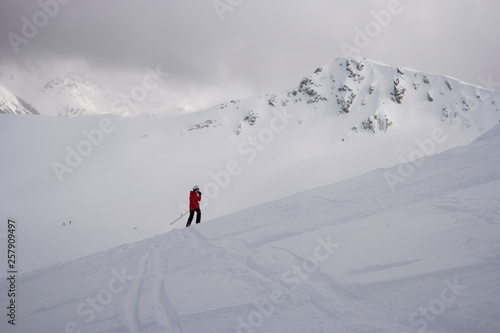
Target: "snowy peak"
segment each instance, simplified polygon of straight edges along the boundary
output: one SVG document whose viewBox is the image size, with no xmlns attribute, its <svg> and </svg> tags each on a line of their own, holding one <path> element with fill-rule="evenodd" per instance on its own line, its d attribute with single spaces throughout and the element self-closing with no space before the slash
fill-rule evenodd
<svg viewBox="0 0 500 333">
<path fill-rule="evenodd" d="M 160 88 L 154 91 L 148 91 L 147 96 L 134 97 L 130 95 L 135 92 L 133 84 L 129 86 L 127 82 L 120 81 L 116 84 L 111 84 L 98 73 L 95 77 L 84 71 L 73 71 L 55 77 L 52 73 L 41 73 L 35 74 L 25 70 L 18 70 L 13 74 L 8 72 L 9 69 L 4 69 L 0 74 L 0 83 L 12 90 L 16 95 L 24 97 L 31 102 L 42 115 L 51 116 L 62 116 L 66 117 L 110 114 L 129 117 L 159 115 L 165 112 L 166 105 L 163 95 L 164 91 Z M 141 82 L 139 78 L 137 81 L 130 79 L 134 82 Z M 134 73 L 130 75 L 142 75 Z M 175 115 L 180 114 L 176 110 Z"/>
<path fill-rule="evenodd" d="M 28 103 L 21 98 L 17 96 L 10 90 L 0 85 L 0 114 L 16 114 L 35 115 L 39 115 L 38 111 L 35 109 Z"/>
<path fill-rule="evenodd" d="M 95 79 L 90 78 L 79 72 L 70 72 L 68 75 L 62 78 L 57 78 L 50 81 L 44 86 L 44 90 L 53 89 L 61 86 L 65 86 L 68 88 L 82 88 L 91 89 L 97 85 L 94 80 Z M 99 88 L 104 89 L 100 85 Z"/>
<path fill-rule="evenodd" d="M 91 78 L 79 72 L 71 72 L 63 77 L 53 79 L 46 83 L 43 88 L 44 92 L 56 102 L 54 106 L 58 116 L 79 116 L 97 114 L 102 112 L 99 107 L 102 101 L 108 97 L 108 93 L 103 87 L 98 84 Z"/>
<path fill-rule="evenodd" d="M 491 114 L 498 112 L 500 100 L 498 92 L 491 91 L 448 77 L 416 71 L 411 69 L 389 65 L 359 57 L 352 58 L 339 58 L 317 69 L 311 74 L 301 79 L 295 87 L 285 91 L 246 99 L 243 104 L 239 101 L 233 101 L 212 107 L 207 110 L 228 108 L 242 106 L 251 107 L 254 113 L 265 112 L 267 108 L 285 108 L 290 107 L 317 110 L 327 116 L 335 115 L 350 128 L 350 133 L 346 134 L 346 139 L 360 132 L 385 132 L 392 126 L 399 126 L 418 114 L 426 113 L 426 117 L 436 118 L 441 121 L 482 130 L 487 129 Z M 0 71 L 0 81 L 19 95 L 26 96 L 43 115 L 74 116 L 101 114 L 113 114 L 122 116 L 155 115 L 165 114 L 165 94 L 159 90 L 142 101 L 138 107 L 131 96 L 131 90 L 119 91 L 114 87 L 103 87 L 87 74 L 75 71 L 56 78 L 38 78 L 34 80 L 29 79 L 31 74 L 24 74 L 20 77 L 9 74 Z M 486 119 L 476 119 L 475 114 L 490 114 Z M 170 114 L 180 115 L 178 110 Z M 404 112 L 408 116 L 400 120 Z"/>
<path fill-rule="evenodd" d="M 338 116 L 350 125 L 351 131 L 350 135 L 359 131 L 378 132 L 386 132 L 389 127 L 423 114 L 428 118 L 434 118 L 446 123 L 451 123 L 457 126 L 472 127 L 481 130 L 486 129 L 493 118 L 499 118 L 499 104 L 500 98 L 498 93 L 464 83 L 452 78 L 384 64 L 360 58 L 340 58 L 327 65 L 316 69 L 314 73 L 302 79 L 297 87 L 281 94 L 279 102 L 275 94 L 268 100 L 270 105 L 280 104 L 284 106 L 293 103 L 303 107 L 310 106 L 327 114 Z"/>
</svg>

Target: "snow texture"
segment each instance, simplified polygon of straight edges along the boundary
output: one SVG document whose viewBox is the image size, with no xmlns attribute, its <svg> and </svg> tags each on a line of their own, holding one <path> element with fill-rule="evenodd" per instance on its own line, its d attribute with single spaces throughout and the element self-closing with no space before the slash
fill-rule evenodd
<svg viewBox="0 0 500 333">
<path fill-rule="evenodd" d="M 19 266 L 16 327 L 9 324 L 6 316 L 0 319 L 0 332 L 436 332 L 500 332 L 500 301 L 500 207 L 500 131 L 497 94 L 451 79 L 358 59 L 339 59 L 302 80 L 298 88 L 269 96 L 227 103 L 202 112 L 166 119 L 136 119 L 102 116 L 75 118 L 27 117 L 3 114 L 0 118 L 0 152 L 2 159 L 0 206 L 2 220 L 17 219 Z M 202 223 L 184 229 L 185 217 L 171 227 L 169 223 L 185 211 L 190 187 L 198 183 L 203 193 Z M 8 279 L 0 281 L 0 304 L 7 306 Z M 58 175 L 57 163 L 72 170 Z M 2 260 L 0 270 L 8 271 Z"/>
</svg>

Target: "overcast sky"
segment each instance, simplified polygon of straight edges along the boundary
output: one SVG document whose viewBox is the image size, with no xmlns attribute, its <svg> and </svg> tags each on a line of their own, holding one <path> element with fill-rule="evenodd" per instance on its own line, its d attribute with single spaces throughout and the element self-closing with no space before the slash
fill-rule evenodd
<svg viewBox="0 0 500 333">
<path fill-rule="evenodd" d="M 500 1 L 494 0 L 299 0 L 32 0 L 1 0 L 0 5 L 0 66 L 11 68 L 20 67 L 35 72 L 39 67 L 49 74 L 80 69 L 100 79 L 132 87 L 148 66 L 170 73 L 163 81 L 163 88 L 172 91 L 173 104 L 189 104 L 196 108 L 207 107 L 220 102 L 278 91 L 298 84 L 301 78 L 336 58 L 356 54 L 382 62 L 450 76 L 478 85 L 490 81 L 490 87 L 500 91 Z M 359 32 L 368 33 L 368 39 Z"/>
</svg>

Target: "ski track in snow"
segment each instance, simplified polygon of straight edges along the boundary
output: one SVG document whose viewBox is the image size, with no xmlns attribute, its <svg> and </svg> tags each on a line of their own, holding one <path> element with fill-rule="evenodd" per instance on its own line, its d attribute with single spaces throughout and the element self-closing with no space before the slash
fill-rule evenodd
<svg viewBox="0 0 500 333">
<path fill-rule="evenodd" d="M 126 324 L 129 329 L 131 333 L 141 333 L 141 327 L 139 317 L 139 310 L 138 306 L 141 293 L 141 289 L 143 284 L 143 279 L 147 265 L 148 255 L 145 255 L 140 259 L 138 267 L 139 267 L 132 285 L 128 290 L 126 301 L 127 304 L 126 309 L 126 314 L 125 318 L 127 322 Z"/>
<path fill-rule="evenodd" d="M 299 305 L 306 308 L 320 320 L 322 324 L 329 328 L 341 327 L 342 318 L 356 309 L 361 312 L 366 310 L 374 299 L 362 285 L 344 285 L 337 282 L 330 276 L 322 272 L 320 268 L 291 289 L 279 278 L 284 273 L 289 270 L 289 267 L 277 267 L 269 266 L 264 263 L 259 263 L 259 259 L 267 260 L 278 252 L 283 252 L 289 255 L 297 262 L 304 262 L 306 257 L 301 256 L 290 250 L 272 245 L 273 241 L 277 241 L 287 238 L 284 234 L 257 245 L 249 245 L 244 242 L 239 242 L 236 259 L 228 254 L 234 254 L 234 250 L 226 247 L 227 238 L 221 239 L 212 239 L 209 243 L 204 236 L 193 227 L 188 233 L 191 241 L 203 243 L 203 247 L 212 246 L 211 252 L 217 252 L 219 257 L 244 264 L 243 268 L 248 276 L 255 278 L 256 282 L 268 288 L 268 293 L 260 296 L 256 295 L 253 301 L 257 303 L 269 301 L 271 291 L 280 290 L 286 295 L 286 301 L 282 304 L 275 306 L 275 310 L 268 320 L 275 320 L 284 309 Z M 250 313 L 255 305 L 251 302 L 242 305 L 251 310 L 242 310 L 241 314 Z M 303 320 L 302 316 L 296 316 L 295 320 Z M 229 256 L 220 255 L 225 253 Z"/>
<path fill-rule="evenodd" d="M 427 332 L 500 333 L 499 240 L 500 124 L 473 143 L 445 152 L 440 152 L 468 142 L 497 122 L 497 106 L 490 106 L 480 123 L 468 115 L 472 128 L 457 131 L 452 123 L 439 120 L 442 104 L 423 104 L 433 112 L 432 118 L 420 117 L 417 95 L 409 96 L 408 110 L 386 109 L 395 122 L 394 131 L 375 134 L 349 132 L 350 142 L 342 142 L 334 135 L 344 124 L 329 121 L 333 118 L 359 122 L 372 115 L 376 105 L 368 103 L 361 113 L 316 115 L 313 104 L 298 113 L 293 121 L 248 164 L 242 163 L 242 175 L 234 176 L 204 212 L 222 211 L 256 202 L 266 202 L 195 226 L 165 233 L 165 212 L 177 211 L 177 203 L 187 199 L 175 196 L 186 188 L 185 178 L 225 169 L 220 162 L 244 157 L 235 153 L 244 136 L 260 135 L 275 112 L 266 99 L 258 100 L 260 114 L 255 124 L 245 125 L 239 137 L 227 126 L 214 130 L 184 131 L 205 117 L 239 125 L 252 103 L 240 104 L 242 108 L 179 118 L 176 122 L 133 120 L 121 121 L 114 132 L 61 184 L 56 183 L 49 163 L 64 160 L 64 144 L 68 139 L 83 140 L 79 133 L 96 127 L 97 118 L 51 125 L 46 118 L 30 118 L 25 122 L 7 117 L 1 131 L 5 138 L 0 149 L 8 158 L 2 177 L 9 192 L 0 203 L 4 207 L 15 206 L 32 228 L 23 230 L 21 248 L 31 261 L 46 254 L 38 244 L 50 244 L 48 252 L 65 259 L 84 253 L 74 249 L 78 243 L 98 252 L 89 257 L 35 271 L 19 278 L 19 322 L 31 328 L 27 332 L 62 332 L 65 323 L 76 319 L 83 333 L 149 333 L 164 332 L 223 333 L 236 331 L 241 320 L 256 324 L 246 333 L 363 332 L 415 332 L 418 326 L 409 319 L 423 306 L 438 305 L 447 281 L 457 279 L 468 288 L 456 297 L 455 302 L 437 310 L 441 315 L 425 323 Z M 415 140 L 427 140 L 435 127 L 445 130 L 450 139 L 424 159 L 384 169 L 386 156 L 392 156 L 391 166 L 416 152 Z M 319 238 L 328 236 L 341 246 L 304 277 L 291 271 L 311 260 Z M 116 276 L 112 268 L 122 267 L 134 274 L 108 302 L 109 282 Z M 69 228 L 52 228 L 53 210 L 65 215 L 79 214 L 83 223 L 75 223 Z M 343 171 L 365 164 L 369 167 L 356 169 L 356 177 L 303 192 L 296 190 L 344 179 Z M 90 240 L 105 247 L 127 238 L 130 244 L 102 252 L 84 242 Z M 284 301 L 269 308 L 274 290 L 282 290 Z M 93 311 L 87 302 L 100 298 L 105 300 L 101 310 Z M 385 175 L 388 171 L 402 179 L 391 188 Z M 12 332 L 5 316 L 0 319 L 0 331 Z M 476 98 L 472 87 L 467 87 L 468 94 L 458 99 L 454 111 L 468 95 Z M 131 206 L 121 211 L 115 216 L 116 206 L 125 202 Z M 139 220 L 144 228 L 154 224 L 151 230 L 131 229 Z M 73 187 L 84 189 L 74 199 L 70 194 Z M 18 163 L 19 152 L 27 149 L 27 158 Z M 109 197 L 92 195 L 114 188 Z M 5 292 L 0 293 L 0 306 L 8 303 Z M 270 313 L 265 314 L 258 304 L 267 304 Z M 388 68 L 386 75 L 392 80 L 395 69 Z M 73 200 L 87 209 L 77 212 Z M 391 141 L 407 141 L 402 149 Z M 85 206 L 89 197 L 95 199 L 94 205 Z M 411 128 L 407 137 L 397 134 Z M 196 149 L 205 154 L 185 154 Z M 10 139 L 19 140 L 18 145 L 10 145 Z M 163 233 L 147 239 L 158 229 Z M 8 280 L 0 281 L 2 292 Z M 48 195 L 37 188 L 52 190 Z M 207 176 L 201 181 L 215 181 Z M 458 88 L 452 94 L 462 94 Z"/>
<path fill-rule="evenodd" d="M 275 94 L 224 103 L 204 111 L 173 118 L 158 119 L 120 118 L 111 115 L 79 118 L 20 117 L 2 116 L 0 148 L 3 159 L 0 181 L 6 190 L 0 201 L 0 210 L 6 214 L 16 214 L 31 227 L 24 230 L 30 253 L 21 264 L 26 271 L 77 258 L 127 243 L 147 238 L 170 229 L 164 225 L 165 220 L 175 220 L 186 201 L 186 191 L 195 180 L 202 188 L 213 182 L 222 184 L 215 195 L 203 210 L 204 218 L 208 220 L 305 190 L 351 178 L 376 169 L 398 164 L 421 150 L 415 142 L 426 142 L 426 153 L 437 154 L 448 149 L 469 143 L 498 122 L 499 94 L 466 84 L 450 78 L 399 68 L 360 58 L 335 60 L 301 80 L 299 86 Z M 77 149 L 79 143 L 89 142 L 83 132 L 98 130 L 103 119 L 112 123 L 113 131 L 104 135 L 97 146 L 59 180 L 52 163 L 58 162 L 64 165 L 69 156 L 66 148 Z M 406 72 L 400 86 L 406 89 L 404 101 L 400 104 L 391 100 L 395 76 L 401 78 L 401 71 Z M 237 161 L 242 170 L 227 182 L 222 175 L 229 161 Z M 78 222 L 72 226 L 78 233 L 54 226 L 69 217 Z M 434 129 L 441 129 L 447 139 L 429 145 Z M 341 111 L 340 104 L 347 102 L 350 94 L 356 95 L 349 112 Z M 45 246 L 45 237 L 38 237 L 41 233 L 51 235 L 52 247 L 37 251 Z M 378 120 L 389 118 L 394 125 L 381 129 Z M 135 232 L 117 235 L 114 228 L 124 227 Z M 252 146 L 251 138 L 260 137 L 261 144 Z M 205 127 L 195 131 L 189 131 L 196 123 Z M 291 115 L 284 121 L 273 122 L 285 114 Z M 428 102 L 427 92 L 432 93 L 435 102 Z M 87 244 L 86 239 L 96 240 L 91 248 Z M 248 122 L 249 112 L 257 119 Z M 124 209 L 111 209 L 122 204 Z M 21 158 L 18 151 L 26 151 Z"/>
<path fill-rule="evenodd" d="M 178 317 L 176 309 L 166 293 L 164 277 L 168 274 L 167 260 L 163 257 L 162 252 L 164 248 L 164 242 L 161 238 L 151 248 L 139 261 L 138 266 L 139 267 L 132 285 L 129 289 L 126 299 L 126 306 L 125 325 L 131 333 L 154 332 L 163 332 L 182 333 L 182 329 Z M 151 306 L 155 318 L 148 318 Z"/>
<path fill-rule="evenodd" d="M 151 266 L 150 274 L 153 274 L 153 281 L 151 290 L 154 296 L 150 298 L 154 300 L 155 311 L 154 311 L 157 321 L 160 325 L 160 331 L 167 329 L 169 332 L 178 333 L 182 333 L 182 329 L 178 317 L 176 308 L 170 300 L 165 289 L 165 275 L 168 274 L 167 260 L 162 256 L 161 251 L 163 249 L 162 242 L 153 249 L 152 257 L 148 262 Z"/>
</svg>

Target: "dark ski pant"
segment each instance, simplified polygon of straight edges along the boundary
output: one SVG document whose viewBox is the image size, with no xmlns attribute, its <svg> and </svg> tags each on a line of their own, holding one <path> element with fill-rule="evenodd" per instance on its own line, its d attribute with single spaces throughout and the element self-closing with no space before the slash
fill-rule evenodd
<svg viewBox="0 0 500 333">
<path fill-rule="evenodd" d="M 195 212 L 197 213 L 196 222 L 196 224 L 200 223 L 201 219 L 201 211 L 198 207 L 198 209 L 192 209 L 190 210 L 190 214 L 188 219 L 186 227 L 188 227 L 190 226 Z"/>
</svg>

